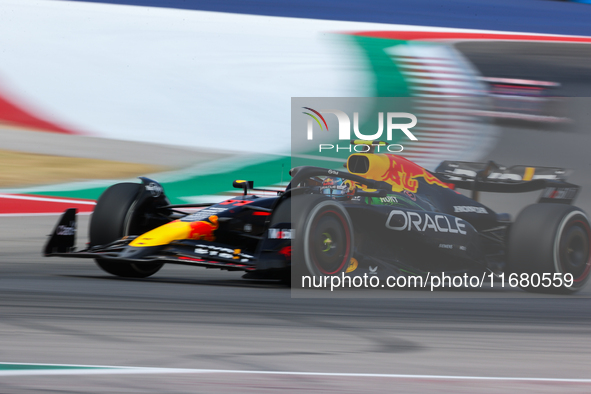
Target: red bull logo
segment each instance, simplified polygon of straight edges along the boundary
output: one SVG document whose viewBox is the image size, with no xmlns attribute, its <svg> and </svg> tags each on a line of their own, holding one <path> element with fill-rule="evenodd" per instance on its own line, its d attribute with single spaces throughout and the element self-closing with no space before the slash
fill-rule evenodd
<svg viewBox="0 0 591 394">
<path fill-rule="evenodd" d="M 396 192 L 407 190 L 413 193 L 417 192 L 419 183 L 417 178 L 422 178 L 429 184 L 435 184 L 441 187 L 448 188 L 448 186 L 443 182 L 423 168 L 412 162 L 404 158 L 390 154 L 385 154 L 389 161 L 389 165 L 385 172 L 381 175 L 381 180 L 393 185 L 392 186 L 392 190 Z"/>
<path fill-rule="evenodd" d="M 180 220 L 176 220 L 156 228 L 138 237 L 130 243 L 131 246 L 142 247 L 147 247 L 161 245 L 165 245 L 175 240 L 186 239 L 190 239 L 211 241 L 215 240 L 214 232 L 219 228 L 218 216 L 212 215 L 206 220 L 191 222 L 185 222 Z"/>
<path fill-rule="evenodd" d="M 218 229 L 219 225 L 217 216 L 213 215 L 208 218 L 208 221 L 201 221 L 193 222 L 189 223 L 190 231 L 188 237 L 190 239 L 210 241 L 215 241 L 214 231 Z"/>
<path fill-rule="evenodd" d="M 351 155 L 348 163 L 353 159 L 357 159 L 361 156 L 362 160 L 353 160 L 357 163 L 364 162 L 361 168 L 368 170 L 364 173 L 356 171 L 352 171 L 348 164 L 348 168 L 352 172 L 369 179 L 387 182 L 391 185 L 394 192 L 408 191 L 413 193 L 417 192 L 419 185 L 419 178 L 423 178 L 428 184 L 434 184 L 444 188 L 448 188 L 447 184 L 443 182 L 423 168 L 416 164 L 402 157 L 391 154 L 365 154 L 364 153 Z"/>
</svg>

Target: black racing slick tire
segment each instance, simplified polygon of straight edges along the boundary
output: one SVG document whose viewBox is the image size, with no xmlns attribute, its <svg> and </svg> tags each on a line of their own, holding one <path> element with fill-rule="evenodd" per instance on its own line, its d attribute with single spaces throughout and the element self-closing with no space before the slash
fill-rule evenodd
<svg viewBox="0 0 591 394">
<path fill-rule="evenodd" d="M 91 218 L 89 233 L 90 246 L 105 245 L 121 238 L 126 235 L 130 235 L 137 225 L 138 217 L 141 213 L 134 210 L 134 206 L 138 196 L 143 190 L 143 185 L 132 183 L 120 183 L 110 187 L 99 197 Z M 96 259 L 97 265 L 106 272 L 113 275 L 130 278 L 144 278 L 155 274 L 164 265 L 160 263 L 132 263 L 116 260 Z"/>
<path fill-rule="evenodd" d="M 293 198 L 292 205 L 292 215 L 295 226 L 295 237 L 292 255 L 292 286 L 301 287 L 303 282 L 302 276 L 306 275 L 313 276 L 329 276 L 338 275 L 345 272 L 353 255 L 354 235 L 353 224 L 345 207 L 337 201 L 316 195 L 301 195 Z"/>
<path fill-rule="evenodd" d="M 530 205 L 520 213 L 510 230 L 508 241 L 507 256 L 509 275 L 516 275 L 520 287 L 527 291 L 548 293 L 571 294 L 583 288 L 589 279 L 591 268 L 591 227 L 586 214 L 578 208 L 569 205 L 544 203 Z"/>
</svg>

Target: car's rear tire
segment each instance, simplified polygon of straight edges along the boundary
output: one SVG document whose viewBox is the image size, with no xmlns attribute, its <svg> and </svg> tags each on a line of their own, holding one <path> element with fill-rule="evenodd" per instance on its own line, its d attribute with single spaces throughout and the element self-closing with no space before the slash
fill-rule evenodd
<svg viewBox="0 0 591 394">
<path fill-rule="evenodd" d="M 591 226 L 585 213 L 578 208 L 569 205 L 559 204 L 535 204 L 527 207 L 520 213 L 511 228 L 508 240 L 507 257 L 509 274 L 524 274 L 530 279 L 533 274 L 546 275 L 552 278 L 552 286 L 544 287 L 541 283 L 534 285 L 519 281 L 521 287 L 525 290 L 535 292 L 571 294 L 583 288 L 589 279 L 591 268 Z M 559 286 L 555 286 L 561 282 L 554 279 L 558 277 L 564 279 L 566 274 L 571 274 L 573 281 L 570 287 L 566 282 Z"/>
<path fill-rule="evenodd" d="M 137 232 L 141 211 L 134 210 L 134 204 L 137 200 L 138 195 L 143 191 L 143 185 L 132 183 L 121 183 L 112 186 L 105 190 L 98 200 L 92 215 L 89 230 L 89 236 L 90 246 L 104 245 L 120 239 L 126 235 L 130 235 L 133 230 Z M 97 265 L 106 272 L 116 276 L 132 278 L 144 278 L 155 274 L 164 265 L 160 263 L 132 263 L 116 260 L 96 259 Z"/>
<path fill-rule="evenodd" d="M 315 195 L 303 195 L 294 197 L 292 204 L 292 215 L 296 233 L 292 255 L 292 286 L 298 287 L 302 285 L 302 275 L 317 276 L 326 276 L 339 275 L 346 270 L 353 255 L 354 236 L 353 225 L 350 217 L 343 205 L 336 201 Z"/>
</svg>

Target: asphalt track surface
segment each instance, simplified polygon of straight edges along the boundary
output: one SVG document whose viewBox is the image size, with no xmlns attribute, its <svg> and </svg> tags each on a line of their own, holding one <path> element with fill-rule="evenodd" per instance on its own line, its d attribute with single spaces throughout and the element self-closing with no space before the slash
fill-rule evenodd
<svg viewBox="0 0 591 394">
<path fill-rule="evenodd" d="M 275 283 L 239 279 L 241 275 L 188 267 L 166 266 L 152 278 L 143 280 L 117 279 L 101 272 L 90 260 L 42 259 L 39 250 L 56 216 L 18 218 L 3 217 L 0 226 L 3 262 L 0 268 L 0 318 L 1 358 L 3 362 L 130 366 L 232 370 L 383 374 L 436 375 L 472 377 L 589 378 L 589 336 L 591 332 L 591 288 L 578 296 L 546 298 L 516 290 L 491 289 L 444 291 L 446 297 L 426 291 L 388 291 L 384 298 L 314 299 L 291 298 L 290 290 Z M 153 375 L 0 376 L 0 392 L 86 392 L 90 393 L 117 392 L 183 393 L 220 392 L 383 392 L 423 393 L 428 391 L 461 393 L 536 392 L 590 392 L 591 382 L 497 381 L 481 380 L 337 376 L 247 375 L 227 372 Z M 89 216 L 80 216 L 80 228 L 85 230 Z"/>
<path fill-rule="evenodd" d="M 291 291 L 275 283 L 242 280 L 239 273 L 228 273 L 188 267 L 166 266 L 151 279 L 127 280 L 104 275 L 90 260 L 42 259 L 40 250 L 57 217 L 0 217 L 0 362 L 103 365 L 224 370 L 214 373 L 47 376 L 0 376 L 0 393 L 123 393 L 180 393 L 351 392 L 458 393 L 555 392 L 590 393 L 590 381 L 563 381 L 542 379 L 590 379 L 591 286 L 576 296 L 543 297 L 514 289 L 445 290 L 438 292 L 385 290 L 383 298 L 349 298 L 327 299 L 291 298 Z M 577 171 L 572 179 L 586 187 L 577 204 L 591 213 L 588 148 L 590 140 L 584 114 L 568 129 L 541 128 L 531 125 L 505 128 L 500 144 L 488 157 L 506 164 L 568 165 Z M 534 196 L 484 196 L 494 208 L 514 213 L 533 200 Z M 235 371 L 327 373 L 323 375 L 242 374 Z M 81 216 L 79 245 L 83 245 L 89 216 Z M 580 68 L 580 81 L 585 81 L 589 66 Z M 411 376 L 361 376 L 352 374 L 391 374 Z M 585 56 L 564 61 L 579 65 Z M 585 83 L 571 85 L 586 92 Z M 584 97 L 575 103 L 585 109 Z M 511 380 L 507 378 L 530 378 L 534 380 Z"/>
</svg>

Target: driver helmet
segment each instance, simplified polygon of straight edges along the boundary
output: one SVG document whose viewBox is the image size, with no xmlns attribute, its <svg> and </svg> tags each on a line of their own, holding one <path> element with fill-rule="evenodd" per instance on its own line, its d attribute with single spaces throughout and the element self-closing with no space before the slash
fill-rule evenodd
<svg viewBox="0 0 591 394">
<path fill-rule="evenodd" d="M 322 194 L 331 198 L 336 199 L 342 200 L 351 199 L 355 193 L 355 187 L 354 182 L 342 178 L 332 177 L 328 177 L 324 179 L 324 180 L 320 190 Z"/>
</svg>

